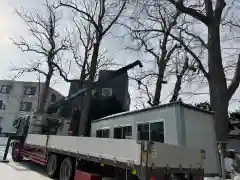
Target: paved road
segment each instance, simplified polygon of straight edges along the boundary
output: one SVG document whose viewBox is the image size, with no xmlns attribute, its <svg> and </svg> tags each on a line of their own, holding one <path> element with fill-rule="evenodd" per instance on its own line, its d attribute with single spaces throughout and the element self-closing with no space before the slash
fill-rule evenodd
<svg viewBox="0 0 240 180">
<path fill-rule="evenodd" d="M 5 180 L 51 180 L 45 176 L 44 168 L 35 164 L 30 162 L 24 161 L 20 163 L 15 163 L 11 160 L 11 156 L 9 152 L 7 160 L 8 159 L 11 161 L 8 163 L 0 163 L 0 179 Z M 7 139 L 5 138 L 0 137 L 0 158 L 2 159 L 4 152 Z"/>
</svg>

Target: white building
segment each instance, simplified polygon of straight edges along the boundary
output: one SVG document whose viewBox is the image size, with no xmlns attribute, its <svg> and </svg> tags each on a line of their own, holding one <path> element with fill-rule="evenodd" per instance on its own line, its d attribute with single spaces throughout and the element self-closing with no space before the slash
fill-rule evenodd
<svg viewBox="0 0 240 180">
<path fill-rule="evenodd" d="M 206 158 L 204 161 L 204 172 L 206 176 L 211 176 L 216 177 L 220 174 L 219 158 L 217 150 L 215 131 L 214 116 L 213 112 L 206 111 L 196 107 L 180 102 L 173 102 L 175 103 L 162 104 L 158 106 L 143 109 L 129 112 L 124 112 L 99 119 L 91 122 L 91 137 L 98 137 L 107 138 L 124 139 L 147 140 L 163 143 L 196 149 L 204 149 Z"/>
<path fill-rule="evenodd" d="M 16 130 L 12 127 L 13 120 L 15 120 L 18 116 L 26 114 L 30 115 L 38 109 L 38 107 L 43 89 L 44 87 L 44 83 L 34 82 L 27 82 L 8 80 L 0 80 L 0 125 L 2 128 L 2 132 L 11 132 Z M 51 88 L 50 87 L 48 99 L 46 101 L 46 107 L 50 104 L 59 100 L 63 98 L 63 95 Z"/>
</svg>

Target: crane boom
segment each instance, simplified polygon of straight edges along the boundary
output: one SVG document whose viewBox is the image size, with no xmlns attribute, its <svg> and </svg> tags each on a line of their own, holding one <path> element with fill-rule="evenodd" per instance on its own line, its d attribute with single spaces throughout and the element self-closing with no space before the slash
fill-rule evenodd
<svg viewBox="0 0 240 180">
<path fill-rule="evenodd" d="M 117 77 L 125 73 L 129 70 L 135 67 L 136 66 L 143 67 L 142 63 L 138 60 L 121 68 L 115 71 L 112 76 L 104 80 L 99 81 L 95 82 L 93 82 L 92 88 L 94 89 L 100 86 Z M 46 112 L 46 114 L 56 113 L 54 112 L 58 111 L 56 110 L 65 104 L 66 103 L 70 101 L 75 98 L 80 96 L 87 92 L 88 88 L 87 87 L 79 90 L 77 92 L 66 97 L 64 99 L 57 102 L 49 106 Z"/>
</svg>

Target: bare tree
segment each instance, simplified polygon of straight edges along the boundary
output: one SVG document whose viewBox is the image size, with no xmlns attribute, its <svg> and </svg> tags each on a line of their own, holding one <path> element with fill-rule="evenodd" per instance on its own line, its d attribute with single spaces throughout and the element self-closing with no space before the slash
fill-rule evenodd
<svg viewBox="0 0 240 180">
<path fill-rule="evenodd" d="M 210 101 L 212 109 L 215 111 L 216 123 L 216 131 L 218 140 L 226 140 L 228 132 L 228 106 L 229 102 L 239 85 L 240 79 L 240 56 L 236 65 L 235 74 L 229 86 L 228 86 L 224 69 L 223 59 L 222 54 L 220 32 L 220 28 L 222 20 L 226 16 L 223 16 L 223 12 L 227 4 L 224 0 L 217 0 L 215 3 L 210 0 L 205 0 L 201 2 L 196 1 L 191 3 L 193 5 L 189 5 L 189 4 L 183 0 L 178 1 L 172 0 L 166 0 L 175 6 L 178 11 L 191 17 L 203 23 L 207 29 L 207 44 L 201 37 L 195 36 L 200 42 L 204 44 L 207 49 L 207 53 L 208 55 L 207 59 L 208 67 L 208 72 L 204 67 L 200 68 L 203 73 L 209 84 L 210 96 Z M 229 0 L 228 3 L 232 3 Z"/>
<path fill-rule="evenodd" d="M 138 79 L 143 80 L 150 77 L 156 77 L 156 81 L 154 90 L 155 92 L 152 99 L 149 99 L 148 103 L 152 106 L 158 105 L 160 102 L 162 87 L 163 84 L 167 83 L 165 79 L 165 75 L 167 68 L 169 62 L 170 62 L 173 55 L 176 50 L 181 47 L 177 44 L 180 44 L 169 36 L 174 29 L 178 19 L 180 13 L 177 11 L 170 13 L 166 6 L 162 2 L 150 1 L 142 1 L 138 6 L 137 12 L 130 18 L 130 25 L 127 26 L 131 33 L 131 36 L 137 43 L 134 48 L 130 48 L 133 50 L 142 50 L 149 54 L 155 61 L 157 68 L 157 72 L 148 72 Z M 150 29 L 148 28 L 164 29 L 165 30 L 161 32 L 147 31 L 139 31 L 139 29 Z"/>
<path fill-rule="evenodd" d="M 90 43 L 87 45 L 81 42 L 79 43 L 74 43 L 75 40 L 70 40 L 70 50 L 69 52 L 74 56 L 69 59 L 69 57 L 65 58 L 60 55 L 57 57 L 59 60 L 58 64 L 54 64 L 60 75 L 66 82 L 74 82 L 78 81 L 80 86 L 81 85 L 85 82 L 84 81 L 88 80 L 90 71 L 90 57 L 92 50 L 93 41 L 89 38 L 93 38 L 89 36 L 85 39 Z M 107 55 L 107 51 L 103 51 L 99 53 L 98 61 L 97 61 L 95 79 L 97 78 L 99 70 L 105 69 L 109 69 L 110 67 L 117 66 L 116 62 L 115 64 L 113 58 Z M 75 78 L 69 78 L 69 72 L 73 70 L 73 67 L 77 69 L 76 72 L 78 72 Z M 85 47 L 84 48 L 83 52 L 79 51 L 80 46 L 81 47 Z"/>
<path fill-rule="evenodd" d="M 16 10 L 17 15 L 25 22 L 28 28 L 31 38 L 33 38 L 33 42 L 29 41 L 29 42 L 22 37 L 20 41 L 13 40 L 13 42 L 22 52 L 35 53 L 37 61 L 32 60 L 31 62 L 27 62 L 27 67 L 19 68 L 12 68 L 12 70 L 19 70 L 18 75 L 29 72 L 37 72 L 45 76 L 44 88 L 41 94 L 41 98 L 38 109 L 38 113 L 44 113 L 44 108 L 46 99 L 47 99 L 50 83 L 55 70 L 54 65 L 58 63 L 56 57 L 61 51 L 66 50 L 68 46 L 66 38 L 62 38 L 58 31 L 57 32 L 60 18 L 57 15 L 56 9 L 50 4 L 46 1 L 45 5 L 44 3 L 45 14 L 40 13 L 36 10 L 27 10 L 23 9 L 20 11 Z M 47 66 L 47 70 L 43 70 L 42 66 Z"/>
<path fill-rule="evenodd" d="M 227 18 L 227 14 L 223 16 L 223 11 L 226 6 L 226 2 L 223 0 L 217 0 L 214 4 L 211 0 L 197 1 L 191 2 L 191 4 L 187 1 L 182 0 L 178 1 L 172 0 L 166 0 L 165 3 L 169 5 L 169 9 L 175 7 L 178 12 L 183 16 L 187 17 L 187 22 L 181 21 L 177 23 L 180 27 L 180 33 L 179 31 L 169 34 L 170 37 L 179 42 L 182 47 L 193 57 L 196 62 L 196 67 L 200 70 L 207 80 L 209 85 L 210 97 L 210 102 L 212 107 L 215 112 L 216 122 L 216 132 L 218 140 L 227 140 L 228 112 L 228 104 L 239 85 L 240 79 L 240 57 L 235 66 L 236 68 L 231 81 L 228 86 L 228 84 L 224 67 L 220 37 L 220 28 L 223 22 L 225 22 L 225 24 L 237 26 L 236 24 L 225 20 L 223 21 L 223 19 Z M 194 25 L 201 22 L 203 26 L 207 29 L 207 35 L 205 39 L 191 31 L 190 28 L 186 28 L 195 21 Z M 143 27 L 137 31 L 146 32 L 165 32 L 167 30 L 153 27 L 149 29 Z M 205 65 L 204 56 L 200 57 L 197 53 L 202 51 L 199 46 L 206 48 L 207 62 L 207 69 Z M 191 46 L 187 43 L 189 40 L 189 36 L 194 37 L 195 41 Z"/>
<path fill-rule="evenodd" d="M 55 65 L 59 72 L 61 77 L 67 82 L 72 82 L 79 81 L 79 84 L 83 84 L 84 81 L 88 79 L 90 71 L 90 64 L 91 62 L 90 57 L 92 52 L 95 39 L 95 33 L 90 22 L 86 22 L 80 18 L 78 20 L 76 17 L 73 18 L 74 28 L 77 31 L 69 32 L 68 34 L 70 42 L 70 46 L 69 51 L 70 49 L 71 57 L 69 57 L 65 58 L 68 60 L 64 61 L 64 59 L 60 54 L 58 57 L 60 61 L 63 61 L 60 63 Z M 106 69 L 113 64 L 113 58 L 107 57 L 107 52 L 105 51 L 101 51 L 98 58 L 96 68 L 96 72 L 95 76 L 97 75 L 97 71 L 102 68 Z M 68 75 L 71 70 L 71 66 L 77 67 L 77 71 L 78 73 L 76 78 L 70 79 L 69 79 Z M 68 66 L 68 70 L 66 71 L 64 67 Z"/>
<path fill-rule="evenodd" d="M 199 75 L 199 71 L 197 67 L 196 66 L 196 60 L 190 56 L 190 59 L 188 53 L 183 46 L 182 50 L 181 48 L 178 53 L 176 53 L 175 57 L 172 58 L 171 62 L 173 67 L 171 69 L 169 65 L 169 67 L 168 74 L 166 75 L 170 76 L 173 74 L 175 75 L 176 79 L 175 84 L 173 90 L 172 96 L 171 97 L 170 102 L 174 102 L 178 100 L 180 94 L 182 94 L 182 87 L 183 85 L 187 85 L 192 86 L 190 85 L 195 84 L 194 81 L 200 82 L 202 81 L 202 77 Z"/>
<path fill-rule="evenodd" d="M 91 24 L 91 28 L 93 28 L 94 34 L 94 40 L 93 47 L 91 55 L 91 60 L 89 69 L 88 86 L 88 90 L 83 110 L 81 114 L 81 118 L 79 132 L 80 135 L 87 135 L 87 123 L 89 111 L 90 105 L 91 107 L 92 86 L 96 73 L 97 69 L 97 65 L 101 43 L 105 35 L 109 32 L 112 27 L 117 21 L 126 7 L 127 0 L 120 1 L 96 0 L 86 0 L 77 2 L 70 0 L 65 1 L 61 0 L 59 2 L 59 6 L 66 7 L 70 9 L 79 14 L 79 18 L 83 19 Z"/>
</svg>

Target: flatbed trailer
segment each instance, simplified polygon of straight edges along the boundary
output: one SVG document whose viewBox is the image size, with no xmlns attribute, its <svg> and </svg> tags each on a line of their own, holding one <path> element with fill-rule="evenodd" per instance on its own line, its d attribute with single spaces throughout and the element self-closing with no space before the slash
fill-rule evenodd
<svg viewBox="0 0 240 180">
<path fill-rule="evenodd" d="M 108 178 L 112 179 L 131 180 L 169 180 L 175 178 L 183 180 L 198 180 L 203 179 L 204 175 L 203 167 L 204 163 L 203 152 L 199 149 L 193 149 L 182 146 L 171 145 L 149 141 L 142 141 L 126 139 L 97 138 L 93 137 L 80 137 L 79 135 L 88 136 L 87 133 L 79 132 L 65 136 L 57 135 L 57 130 L 62 128 L 58 126 L 65 123 L 60 123 L 60 119 L 49 118 L 46 116 L 56 113 L 58 108 L 87 92 L 88 88 L 83 88 L 65 98 L 61 101 L 55 103 L 48 108 L 45 115 L 41 114 L 35 118 L 27 116 L 19 118 L 14 125 L 17 129 L 17 133 L 21 138 L 13 142 L 12 155 L 12 159 L 17 162 L 22 160 L 23 158 L 27 158 L 46 167 L 47 175 L 52 178 L 56 178 L 60 180 L 81 180 L 94 179 L 99 180 Z M 95 96 L 99 101 L 110 105 L 100 111 L 106 111 L 106 115 L 98 114 L 100 118 L 108 115 L 125 111 L 129 108 L 128 93 L 126 90 L 128 86 L 128 79 L 126 75 L 127 71 L 138 65 L 142 66 L 141 61 L 137 61 L 110 73 L 107 77 L 94 82 L 91 88 L 99 91 L 99 96 Z M 72 131 L 70 127 L 78 124 L 79 127 L 86 125 L 86 132 L 90 131 L 89 127 L 92 119 L 88 116 L 88 124 L 77 123 L 79 111 L 75 111 L 71 115 L 71 119 L 68 131 Z M 123 81 L 125 89 L 108 82 L 123 74 Z M 103 90 L 105 84 L 109 91 L 108 96 L 104 95 Z M 109 110 L 109 106 L 118 106 L 122 108 Z M 125 92 L 119 95 L 119 89 Z M 99 113 L 91 110 L 91 114 Z M 112 104 L 110 100 L 114 100 Z M 122 99 L 119 102 L 118 98 Z M 100 109 L 101 103 L 98 106 Z M 85 105 L 80 103 L 83 107 Z"/>
<path fill-rule="evenodd" d="M 44 135 L 28 134 L 25 140 L 18 140 L 13 143 L 12 157 L 14 161 L 20 161 L 24 158 L 28 158 L 32 161 L 42 165 L 46 167 L 48 176 L 52 178 L 58 178 L 61 180 L 68 180 L 72 179 L 77 180 L 82 180 L 83 173 L 86 173 L 90 176 L 83 176 L 86 178 L 97 174 L 97 178 L 107 177 L 125 179 L 168 179 L 170 174 L 182 179 L 186 179 L 185 175 L 187 174 L 189 179 L 199 179 L 203 178 L 203 160 L 200 150 L 185 148 L 178 146 L 146 141 L 140 141 L 124 139 L 111 139 L 103 138 L 83 137 L 48 135 Z"/>
</svg>

